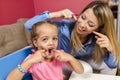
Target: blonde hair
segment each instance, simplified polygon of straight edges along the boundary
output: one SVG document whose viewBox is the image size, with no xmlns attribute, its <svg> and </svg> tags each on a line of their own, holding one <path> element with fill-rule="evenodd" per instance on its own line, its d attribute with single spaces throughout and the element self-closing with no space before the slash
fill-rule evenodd
<svg viewBox="0 0 120 80">
<path fill-rule="evenodd" d="M 56 25 L 53 21 L 49 20 L 47 21 L 41 21 L 36 23 L 32 26 L 31 35 L 31 39 L 34 49 L 38 50 L 37 49 L 37 47 L 35 47 L 33 42 L 35 41 L 33 40 L 37 40 L 38 36 L 39 36 L 37 32 L 37 28 L 40 27 L 42 26 L 40 25 L 47 24 L 51 25 L 56 26 L 57 29 L 57 23 Z"/>
<path fill-rule="evenodd" d="M 109 7 L 106 3 L 104 3 L 101 1 L 94 1 L 90 3 L 82 12 L 82 13 L 87 10 L 87 9 L 92 8 L 95 16 L 96 16 L 98 20 L 99 28 L 98 28 L 100 33 L 101 33 L 107 36 L 110 41 L 110 42 L 112 46 L 114 54 L 115 52 L 114 56 L 115 60 L 118 60 L 118 57 L 120 52 L 118 43 L 114 27 L 114 18 L 112 13 Z M 71 48 L 73 52 L 78 52 L 79 50 L 83 50 L 83 46 L 80 40 L 79 35 L 76 30 L 76 28 L 75 26 L 71 34 Z M 93 54 L 94 52 L 94 58 L 95 62 L 99 62 L 102 58 L 102 56 L 107 55 L 107 51 L 108 52 L 105 48 L 100 48 L 100 46 L 96 44 L 95 45 L 94 50 Z"/>
</svg>

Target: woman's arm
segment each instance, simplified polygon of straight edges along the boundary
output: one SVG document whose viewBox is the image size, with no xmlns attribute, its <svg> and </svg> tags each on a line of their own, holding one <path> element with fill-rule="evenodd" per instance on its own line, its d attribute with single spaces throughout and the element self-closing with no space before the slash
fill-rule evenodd
<svg viewBox="0 0 120 80">
<path fill-rule="evenodd" d="M 110 42 L 109 38 L 105 35 L 101 33 L 93 31 L 95 32 L 93 32 L 96 36 L 95 35 L 96 41 L 96 43 L 102 48 L 106 48 L 108 52 L 109 53 L 105 53 L 107 54 L 102 58 L 104 58 L 104 62 L 108 65 L 108 67 L 112 68 L 116 68 L 117 67 L 117 63 L 114 56 L 116 56 L 117 53 L 114 52 L 116 51 L 112 49 L 114 49 L 111 43 Z"/>
<path fill-rule="evenodd" d="M 69 19 L 73 18 L 72 14 L 74 13 L 68 9 L 64 9 L 64 10 L 53 12 L 46 11 L 42 13 L 35 16 L 27 21 L 25 24 L 26 29 L 31 30 L 33 25 L 34 24 L 40 21 L 49 20 L 53 18 L 64 18 Z"/>
<path fill-rule="evenodd" d="M 48 16 L 49 11 L 46 11 L 42 13 L 35 16 L 28 20 L 25 24 L 25 28 L 30 31 L 31 31 L 33 25 L 38 22 L 40 21 L 49 20 L 50 19 L 49 14 Z"/>
<path fill-rule="evenodd" d="M 108 52 L 107 55 L 104 56 L 104 61 L 107 65 L 108 67 L 112 68 L 116 68 L 118 65 L 118 63 L 116 62 L 114 57 L 112 53 Z"/>
</svg>

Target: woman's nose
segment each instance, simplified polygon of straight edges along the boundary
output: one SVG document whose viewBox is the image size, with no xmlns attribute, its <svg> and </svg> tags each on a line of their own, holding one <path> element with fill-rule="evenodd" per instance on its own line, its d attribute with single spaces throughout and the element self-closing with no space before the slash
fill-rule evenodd
<svg viewBox="0 0 120 80">
<path fill-rule="evenodd" d="M 80 24 L 81 28 L 86 28 L 87 26 L 87 20 L 84 20 L 78 19 L 78 24 Z"/>
<path fill-rule="evenodd" d="M 82 22 L 81 24 L 81 28 L 84 29 L 86 29 L 87 25 L 86 22 Z"/>
</svg>

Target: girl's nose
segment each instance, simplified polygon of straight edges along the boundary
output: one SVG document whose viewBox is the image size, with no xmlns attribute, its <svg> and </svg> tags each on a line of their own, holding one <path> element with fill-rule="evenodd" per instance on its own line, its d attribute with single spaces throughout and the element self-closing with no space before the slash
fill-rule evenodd
<svg viewBox="0 0 120 80">
<path fill-rule="evenodd" d="M 49 43 L 51 45 L 55 44 L 54 43 L 53 40 L 50 40 Z"/>
</svg>

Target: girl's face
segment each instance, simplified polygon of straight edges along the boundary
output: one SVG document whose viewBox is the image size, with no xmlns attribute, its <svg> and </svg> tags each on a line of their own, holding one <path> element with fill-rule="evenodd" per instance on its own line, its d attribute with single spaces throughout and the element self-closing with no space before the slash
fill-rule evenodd
<svg viewBox="0 0 120 80">
<path fill-rule="evenodd" d="M 91 32 L 97 30 L 98 26 L 98 21 L 96 17 L 93 12 L 93 9 L 91 8 L 89 9 L 88 9 L 79 16 L 77 21 L 76 24 L 76 28 L 78 33 L 83 35 L 87 35 L 91 33 L 93 33 Z"/>
<path fill-rule="evenodd" d="M 39 49 L 37 50 L 43 49 L 47 51 L 48 52 L 52 53 L 52 51 L 52 50 L 57 48 L 58 42 L 58 30 L 56 26 L 49 24 L 43 24 L 37 27 L 37 33 L 38 37 L 37 35 L 37 40 L 33 41 L 34 45 Z M 51 51 L 49 51 L 50 49 Z"/>
</svg>

